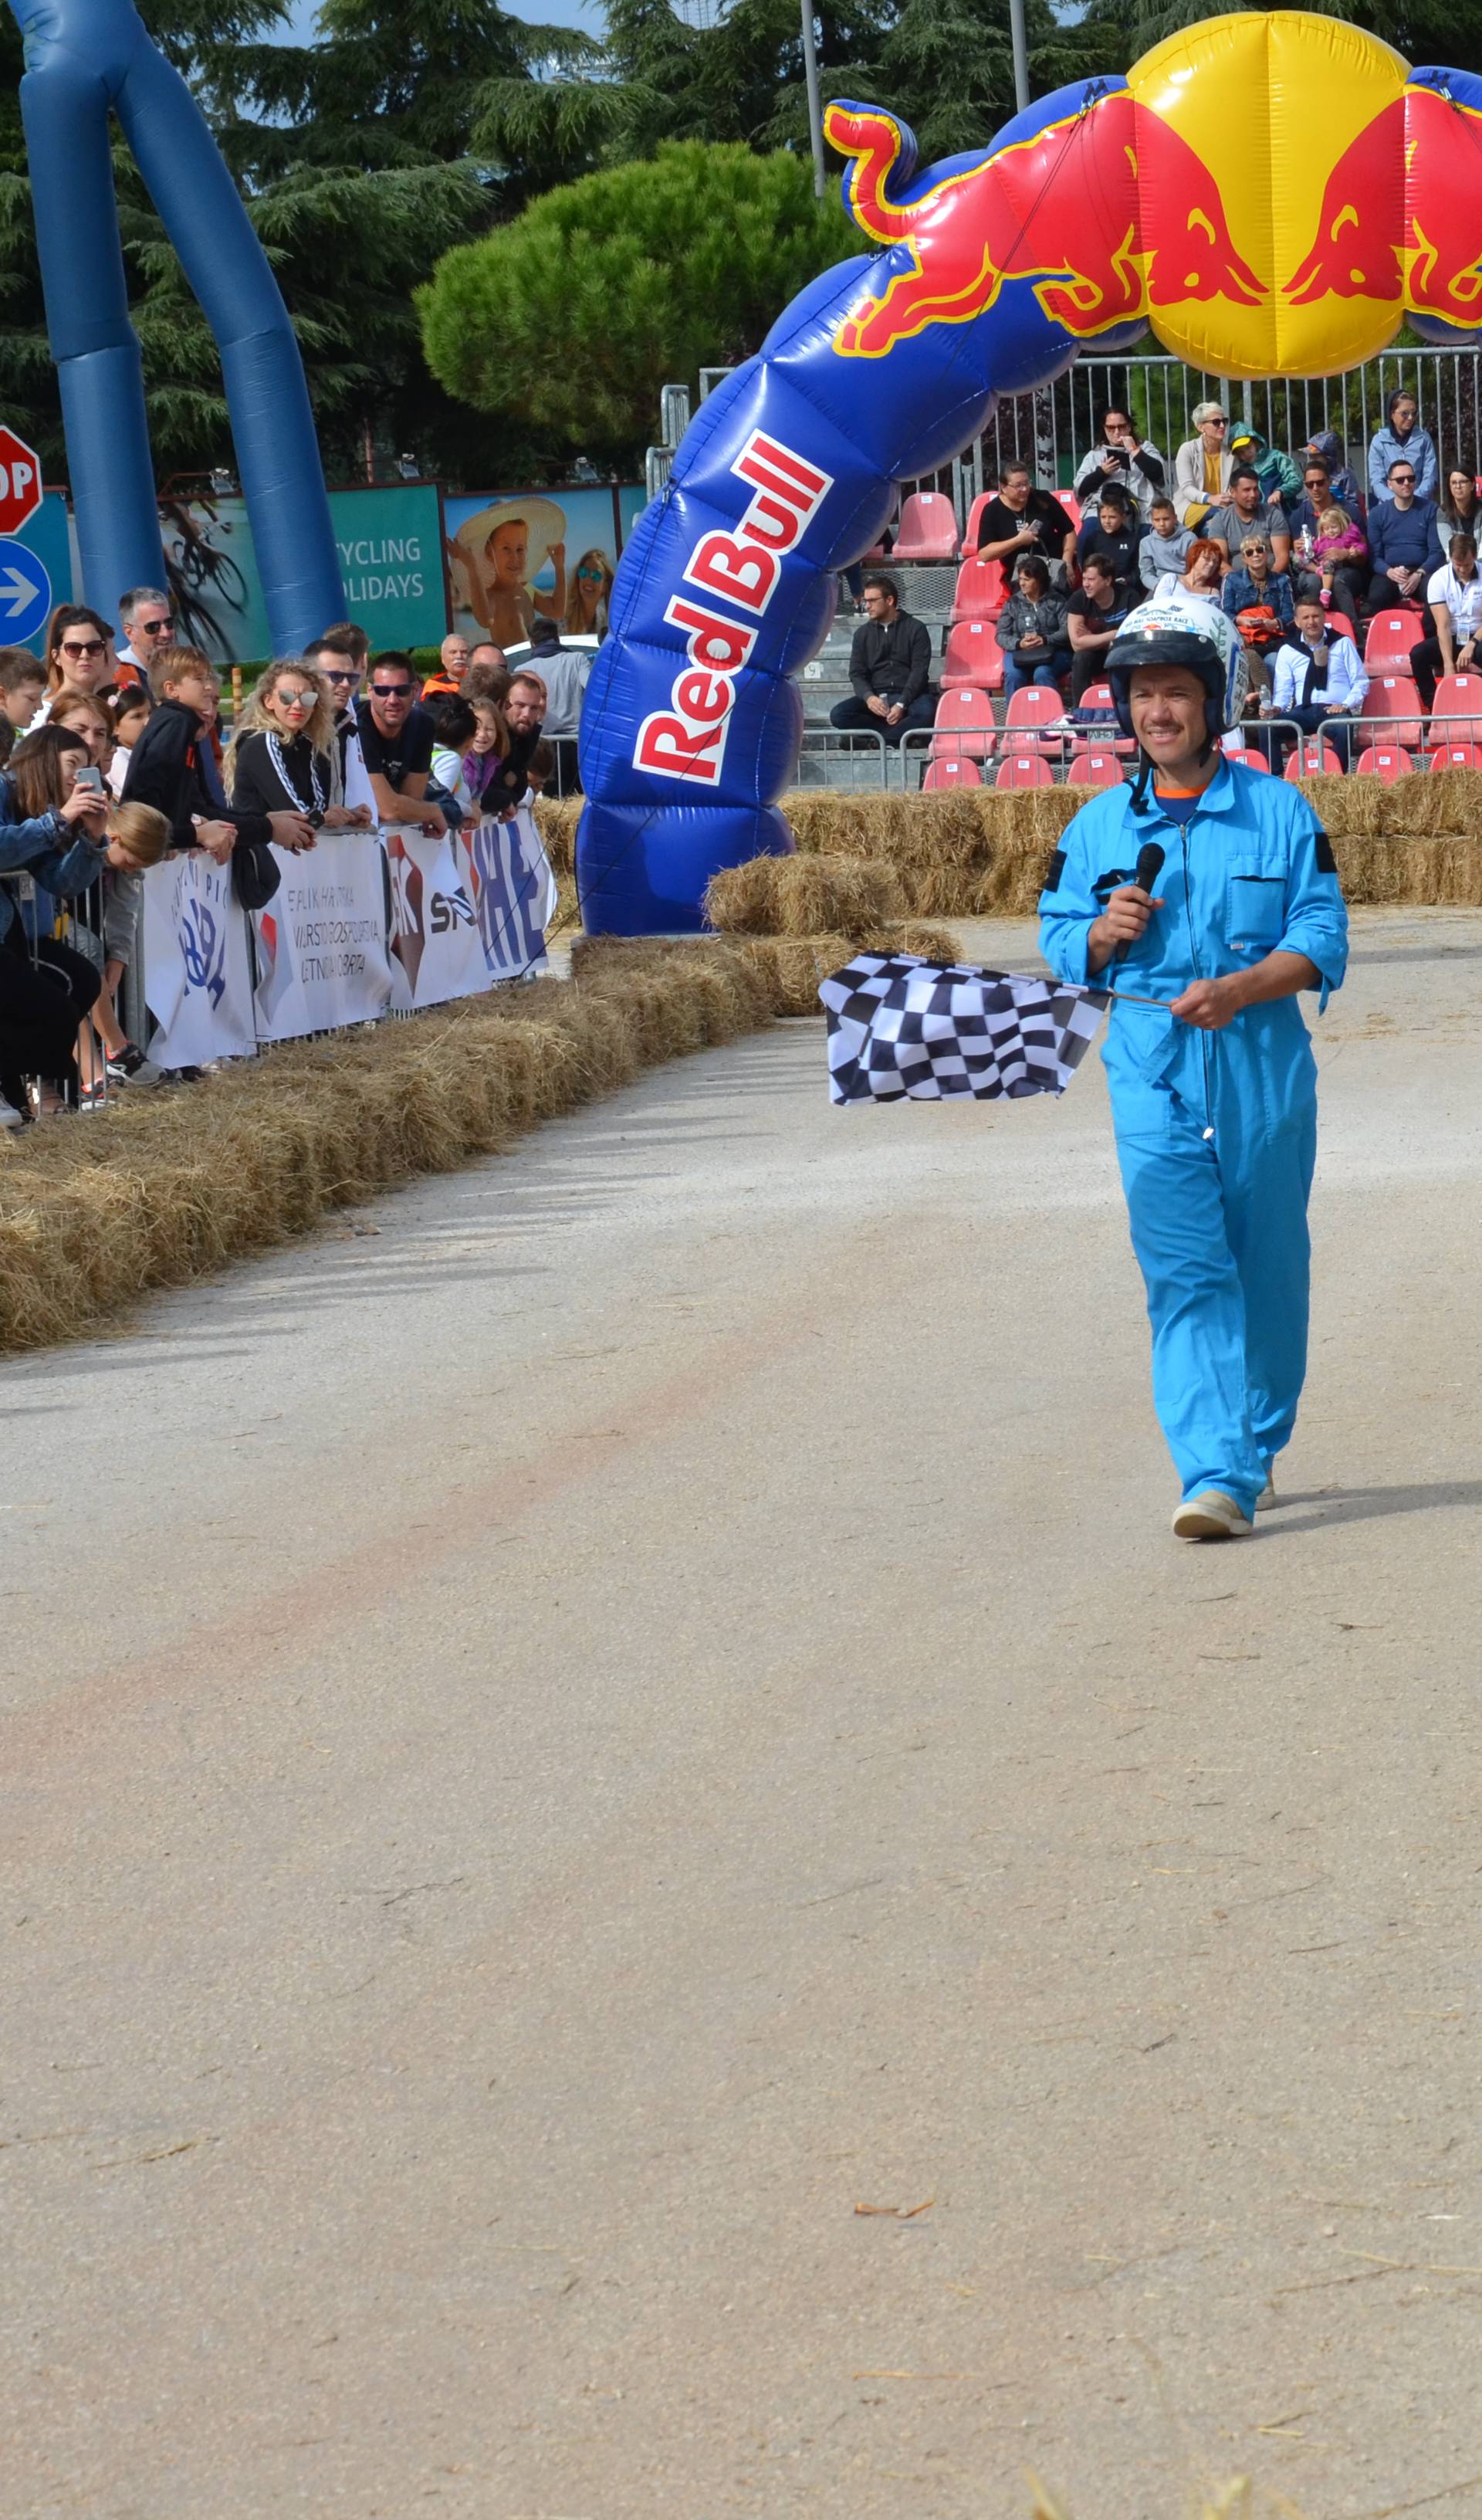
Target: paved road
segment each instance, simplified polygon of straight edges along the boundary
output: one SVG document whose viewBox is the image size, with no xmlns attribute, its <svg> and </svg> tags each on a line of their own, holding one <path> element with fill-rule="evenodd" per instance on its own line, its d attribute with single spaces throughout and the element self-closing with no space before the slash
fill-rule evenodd
<svg viewBox="0 0 1482 2520">
<path fill-rule="evenodd" d="M 1178 1547 L 1098 1067 L 1058 1106 L 831 1113 L 816 1027 L 791 1025 L 660 1074 L 478 1169 L 384 1201 L 348 1228 L 145 1312 L 129 1336 L 2 1370 L 7 1688 L 2 2136 L 5 2520 L 367 2520 L 433 2510 L 484 2520 L 980 2520 L 1022 2512 L 1025 2464 L 1060 2486 L 1080 2520 L 1177 2520 L 1191 2479 L 1247 2468 L 1312 2515 L 1482 2514 L 1477 2084 L 1482 916 L 1366 916 L 1352 983 L 1325 1019 L 1314 1370 L 1280 1512 L 1248 1546 Z M 1003 926 L 977 942 L 1022 959 L 1030 931 Z"/>
</svg>

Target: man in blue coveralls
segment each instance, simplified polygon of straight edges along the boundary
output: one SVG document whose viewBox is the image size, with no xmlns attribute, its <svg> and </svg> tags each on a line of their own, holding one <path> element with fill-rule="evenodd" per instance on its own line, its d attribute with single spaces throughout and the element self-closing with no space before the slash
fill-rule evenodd
<svg viewBox="0 0 1482 2520">
<path fill-rule="evenodd" d="M 1311 807 L 1292 786 L 1230 761 L 1218 750 L 1235 663 L 1211 608 L 1173 598 L 1140 608 L 1108 653 L 1107 671 L 1121 727 L 1142 748 L 1138 787 L 1101 792 L 1075 816 L 1052 864 L 1041 906 L 1041 950 L 1062 979 L 1116 986 L 1160 1005 L 1113 1004 L 1103 1054 L 1135 1254 L 1143 1271 L 1151 1325 L 1154 1404 L 1184 1488 L 1172 1529 L 1183 1539 L 1228 1539 L 1250 1531 L 1257 1504 L 1274 1502 L 1271 1464 L 1291 1435 L 1306 1367 L 1310 1250 L 1306 1210 L 1316 1152 L 1316 1066 L 1296 994 L 1340 986 L 1347 960 L 1347 921 L 1331 850 Z M 1140 852 L 1151 841 L 1166 853 L 1150 890 L 1134 880 Z"/>
</svg>

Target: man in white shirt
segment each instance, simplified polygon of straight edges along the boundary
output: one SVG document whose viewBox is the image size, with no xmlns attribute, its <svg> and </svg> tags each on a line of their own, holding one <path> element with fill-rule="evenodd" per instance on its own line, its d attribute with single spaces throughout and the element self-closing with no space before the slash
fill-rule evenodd
<svg viewBox="0 0 1482 2520">
<path fill-rule="evenodd" d="M 1433 705 L 1437 677 L 1477 670 L 1482 644 L 1482 578 L 1478 571 L 1476 541 L 1472 536 L 1460 531 L 1450 538 L 1448 564 L 1430 575 L 1425 592 L 1435 628 L 1432 635 L 1410 650 L 1410 669 L 1427 712 Z"/>
<path fill-rule="evenodd" d="M 1330 635 L 1325 610 L 1316 599 L 1301 599 L 1294 608 L 1294 630 L 1268 660 L 1272 668 L 1273 689 L 1270 716 L 1296 723 L 1306 735 L 1320 735 L 1338 754 L 1344 771 L 1349 768 L 1353 730 L 1338 721 L 1359 716 L 1370 683 L 1353 642 L 1344 635 Z"/>
</svg>

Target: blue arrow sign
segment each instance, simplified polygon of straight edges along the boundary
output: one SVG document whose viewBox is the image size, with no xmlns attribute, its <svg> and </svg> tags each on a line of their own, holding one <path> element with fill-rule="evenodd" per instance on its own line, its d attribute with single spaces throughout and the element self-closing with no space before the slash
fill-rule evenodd
<svg viewBox="0 0 1482 2520">
<path fill-rule="evenodd" d="M 13 538 L 0 538 L 0 644 L 20 644 L 28 641 L 45 623 L 52 608 L 52 585 L 41 560 L 22 542 Z"/>
</svg>

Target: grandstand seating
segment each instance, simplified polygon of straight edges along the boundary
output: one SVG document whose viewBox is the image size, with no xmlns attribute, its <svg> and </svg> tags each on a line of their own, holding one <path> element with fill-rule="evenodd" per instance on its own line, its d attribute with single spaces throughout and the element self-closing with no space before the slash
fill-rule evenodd
<svg viewBox="0 0 1482 2520">
<path fill-rule="evenodd" d="M 1458 769 L 1475 770 L 1482 769 L 1482 746 L 1475 742 L 1460 740 L 1442 744 L 1430 754 L 1428 764 L 1431 771 Z"/>
<path fill-rule="evenodd" d="M 922 791 L 956 788 L 978 788 L 983 784 L 977 760 L 970 757 L 949 757 L 928 759 L 921 782 Z"/>
<path fill-rule="evenodd" d="M 1255 772 L 1270 774 L 1271 764 L 1263 753 L 1253 748 L 1246 748 L 1231 756 Z"/>
<path fill-rule="evenodd" d="M 1049 787 L 1055 783 L 1049 763 L 1037 754 L 1023 751 L 1010 752 L 1000 763 L 994 782 L 996 788 L 1023 788 Z"/>
<path fill-rule="evenodd" d="M 1415 683 L 1408 673 L 1371 674 L 1360 715 L 1366 720 L 1381 720 L 1389 722 L 1391 741 L 1414 743 L 1418 741 L 1425 714 Z"/>
<path fill-rule="evenodd" d="M 979 494 L 971 505 L 961 547 L 964 560 L 977 558 L 980 544 L 980 530 L 983 514 L 998 494 L 995 489 Z"/>
<path fill-rule="evenodd" d="M 952 757 L 984 760 L 992 756 L 997 744 L 998 731 L 989 695 L 970 686 L 961 685 L 943 691 L 938 703 L 930 747 L 933 758 Z"/>
<path fill-rule="evenodd" d="M 1390 742 L 1382 742 L 1368 747 L 1360 753 L 1355 766 L 1357 775 L 1376 776 L 1385 784 L 1393 784 L 1402 777 L 1411 774 L 1415 766 L 1410 752 L 1402 745 Z"/>
<path fill-rule="evenodd" d="M 917 492 L 907 498 L 902 509 L 892 556 L 898 561 L 946 562 L 956 557 L 958 540 L 956 513 L 951 499 L 938 492 Z"/>
<path fill-rule="evenodd" d="M 953 620 L 995 621 L 1009 598 L 1001 562 L 969 559 L 961 564 L 952 606 Z"/>
<path fill-rule="evenodd" d="M 1468 720 L 1468 734 L 1482 734 L 1482 675 L 1471 673 L 1446 675 L 1438 680 L 1431 711 L 1432 720 Z"/>
<path fill-rule="evenodd" d="M 1300 778 L 1342 774 L 1342 762 L 1337 750 L 1316 738 L 1304 738 L 1291 753 L 1283 774 L 1288 781 L 1295 782 Z"/>
<path fill-rule="evenodd" d="M 1065 785 L 1073 787 L 1116 787 L 1122 783 L 1122 766 L 1116 755 L 1108 749 L 1091 749 L 1077 746 L 1070 754 Z"/>
<path fill-rule="evenodd" d="M 939 679 L 943 690 L 965 684 L 984 692 L 1002 689 L 1006 664 L 992 623 L 980 619 L 958 622 L 949 632 Z"/>
<path fill-rule="evenodd" d="M 1372 615 L 1365 639 L 1364 661 L 1370 672 L 1397 671 L 1408 674 L 1410 652 L 1426 634 L 1425 618 L 1416 607 L 1402 607 Z"/>
<path fill-rule="evenodd" d="M 1065 716 L 1065 702 L 1056 689 L 1047 685 L 1033 684 L 1022 687 L 1010 698 L 1005 719 L 1005 749 L 1011 752 L 1041 749 L 1047 742 L 1053 750 L 1059 750 L 1059 737 L 1046 738 L 1030 731 Z"/>
<path fill-rule="evenodd" d="M 1327 626 L 1329 630 L 1349 638 L 1357 648 L 1359 644 L 1357 629 L 1350 617 L 1341 611 L 1331 610 L 1327 614 Z"/>
</svg>

